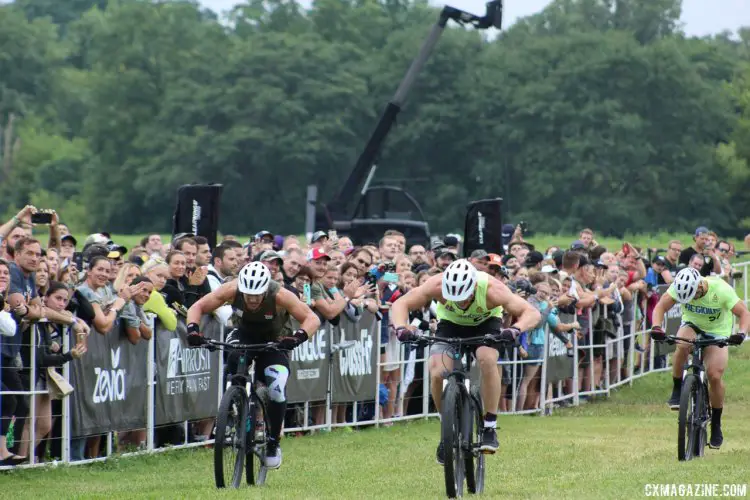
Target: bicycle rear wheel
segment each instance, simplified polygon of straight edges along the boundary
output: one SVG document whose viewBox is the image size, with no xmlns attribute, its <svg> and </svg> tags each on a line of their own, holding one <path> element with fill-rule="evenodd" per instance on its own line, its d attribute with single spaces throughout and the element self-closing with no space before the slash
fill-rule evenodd
<svg viewBox="0 0 750 500">
<path fill-rule="evenodd" d="M 478 494 L 484 492 L 485 460 L 485 454 L 478 451 L 478 447 L 481 443 L 483 426 L 484 426 L 482 401 L 477 387 L 473 386 L 471 392 L 471 398 L 468 406 L 470 410 L 465 426 L 466 430 L 466 439 L 468 443 L 465 464 L 467 487 L 470 493 Z"/>
<path fill-rule="evenodd" d="M 446 493 L 449 498 L 462 497 L 465 472 L 462 442 L 462 427 L 463 406 L 462 395 L 455 379 L 450 378 L 443 393 L 442 404 L 442 438 L 445 452 L 444 459 L 444 470 Z"/>
<path fill-rule="evenodd" d="M 265 484 L 268 469 L 264 464 L 265 453 L 270 425 L 266 411 L 268 398 L 267 397 L 267 389 L 263 388 L 259 388 L 256 392 L 252 394 L 252 403 L 250 407 L 252 417 L 252 421 L 246 440 L 247 444 L 246 463 L 246 479 L 248 484 L 259 486 Z"/>
<path fill-rule="evenodd" d="M 678 461 L 685 461 L 690 460 L 695 457 L 695 452 L 697 448 L 696 439 L 698 435 L 696 423 L 699 417 L 698 408 L 700 381 L 697 376 L 693 374 L 689 374 L 685 378 L 682 385 L 678 421 Z"/>
<path fill-rule="evenodd" d="M 230 386 L 222 398 L 217 417 L 214 450 L 214 466 L 215 480 L 217 488 L 223 488 L 228 485 L 234 488 L 240 487 L 244 459 L 247 428 L 247 396 L 243 387 L 237 386 Z"/>
</svg>

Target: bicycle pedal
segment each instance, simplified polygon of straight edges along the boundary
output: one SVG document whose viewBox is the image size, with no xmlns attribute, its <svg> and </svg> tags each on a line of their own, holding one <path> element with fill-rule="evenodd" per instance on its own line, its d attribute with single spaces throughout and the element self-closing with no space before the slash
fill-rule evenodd
<svg viewBox="0 0 750 500">
<path fill-rule="evenodd" d="M 496 450 L 479 450 L 479 453 L 486 455 L 493 455 L 498 451 Z"/>
</svg>

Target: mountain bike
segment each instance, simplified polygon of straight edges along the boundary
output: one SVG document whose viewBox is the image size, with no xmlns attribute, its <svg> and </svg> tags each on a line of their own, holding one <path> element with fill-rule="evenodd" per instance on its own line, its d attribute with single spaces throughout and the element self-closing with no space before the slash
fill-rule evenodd
<svg viewBox="0 0 750 500">
<path fill-rule="evenodd" d="M 268 402 L 267 389 L 259 384 L 252 371 L 248 370 L 254 357 L 261 353 L 282 350 L 278 343 L 272 342 L 261 344 L 230 344 L 206 338 L 203 347 L 212 350 L 218 349 L 227 352 L 239 352 L 240 356 L 236 373 L 231 376 L 231 384 L 226 390 L 222 398 L 216 419 L 216 426 L 214 446 L 214 471 L 216 487 L 223 488 L 228 485 L 235 489 L 241 485 L 244 465 L 248 485 L 264 485 L 268 469 L 264 465 L 265 452 L 271 427 L 266 409 Z"/>
<path fill-rule="evenodd" d="M 670 344 L 681 342 L 693 346 L 692 357 L 685 366 L 681 391 L 678 419 L 678 461 L 686 461 L 698 457 L 703 457 L 707 440 L 707 428 L 711 420 L 711 407 L 709 397 L 709 386 L 703 360 L 704 348 L 711 346 L 725 347 L 730 345 L 727 338 L 718 337 L 714 338 L 698 338 L 694 341 L 670 335 L 665 337 L 664 341 Z"/>
<path fill-rule="evenodd" d="M 453 369 L 445 379 L 442 399 L 441 436 L 445 451 L 444 470 L 446 493 L 449 498 L 462 497 L 464 480 L 470 493 L 482 493 L 485 485 L 485 455 L 492 452 L 479 450 L 484 427 L 482 402 L 478 386 L 471 383 L 469 375 L 473 359 L 473 348 L 480 346 L 499 347 L 504 343 L 513 342 L 500 340 L 490 335 L 465 338 L 441 338 L 432 336 L 416 335 L 416 339 L 405 342 L 426 345 L 437 343 L 444 343 L 453 347 L 452 358 L 462 363 L 454 363 Z"/>
</svg>

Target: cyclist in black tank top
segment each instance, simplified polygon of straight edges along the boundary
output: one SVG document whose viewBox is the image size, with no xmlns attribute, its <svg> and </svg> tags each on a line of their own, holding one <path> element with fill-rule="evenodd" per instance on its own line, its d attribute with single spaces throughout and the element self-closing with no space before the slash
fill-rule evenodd
<svg viewBox="0 0 750 500">
<path fill-rule="evenodd" d="M 271 273 L 262 262 L 251 262 L 241 270 L 237 279 L 223 285 L 199 300 L 189 309 L 187 319 L 188 345 L 194 347 L 202 345 L 199 323 L 203 315 L 211 313 L 225 304 L 231 304 L 238 328 L 227 336 L 227 342 L 250 344 L 277 341 L 286 349 L 292 349 L 303 343 L 315 334 L 320 326 L 320 321 L 315 313 L 295 295 L 271 280 Z M 289 354 L 280 352 L 268 352 L 255 357 L 255 377 L 267 385 L 270 400 L 268 410 L 271 425 L 269 442 L 264 460 L 266 467 L 275 469 L 281 465 L 281 453 L 279 442 L 286 406 L 286 384 L 289 374 Z M 237 366 L 237 356 L 231 355 L 227 361 L 227 366 L 234 374 Z M 300 328 L 292 334 L 289 319 L 290 315 L 300 323 Z"/>
</svg>

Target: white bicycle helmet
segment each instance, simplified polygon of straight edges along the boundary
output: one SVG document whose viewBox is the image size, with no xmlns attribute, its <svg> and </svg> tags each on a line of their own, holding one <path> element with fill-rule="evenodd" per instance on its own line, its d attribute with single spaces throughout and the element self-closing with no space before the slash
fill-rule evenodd
<svg viewBox="0 0 750 500">
<path fill-rule="evenodd" d="M 239 273 L 238 280 L 238 289 L 241 293 L 251 295 L 259 295 L 264 293 L 268 288 L 271 281 L 271 275 L 269 269 L 261 262 L 255 261 L 244 266 Z"/>
<path fill-rule="evenodd" d="M 442 280 L 442 295 L 447 300 L 458 302 L 468 299 L 475 290 L 477 281 L 477 270 L 467 259 L 459 259 L 450 264 L 443 273 Z"/>
<path fill-rule="evenodd" d="M 678 303 L 684 304 L 692 300 L 695 296 L 702 278 L 700 274 L 695 268 L 687 267 L 678 272 L 674 280 L 673 286 L 676 293 L 676 299 Z"/>
</svg>

